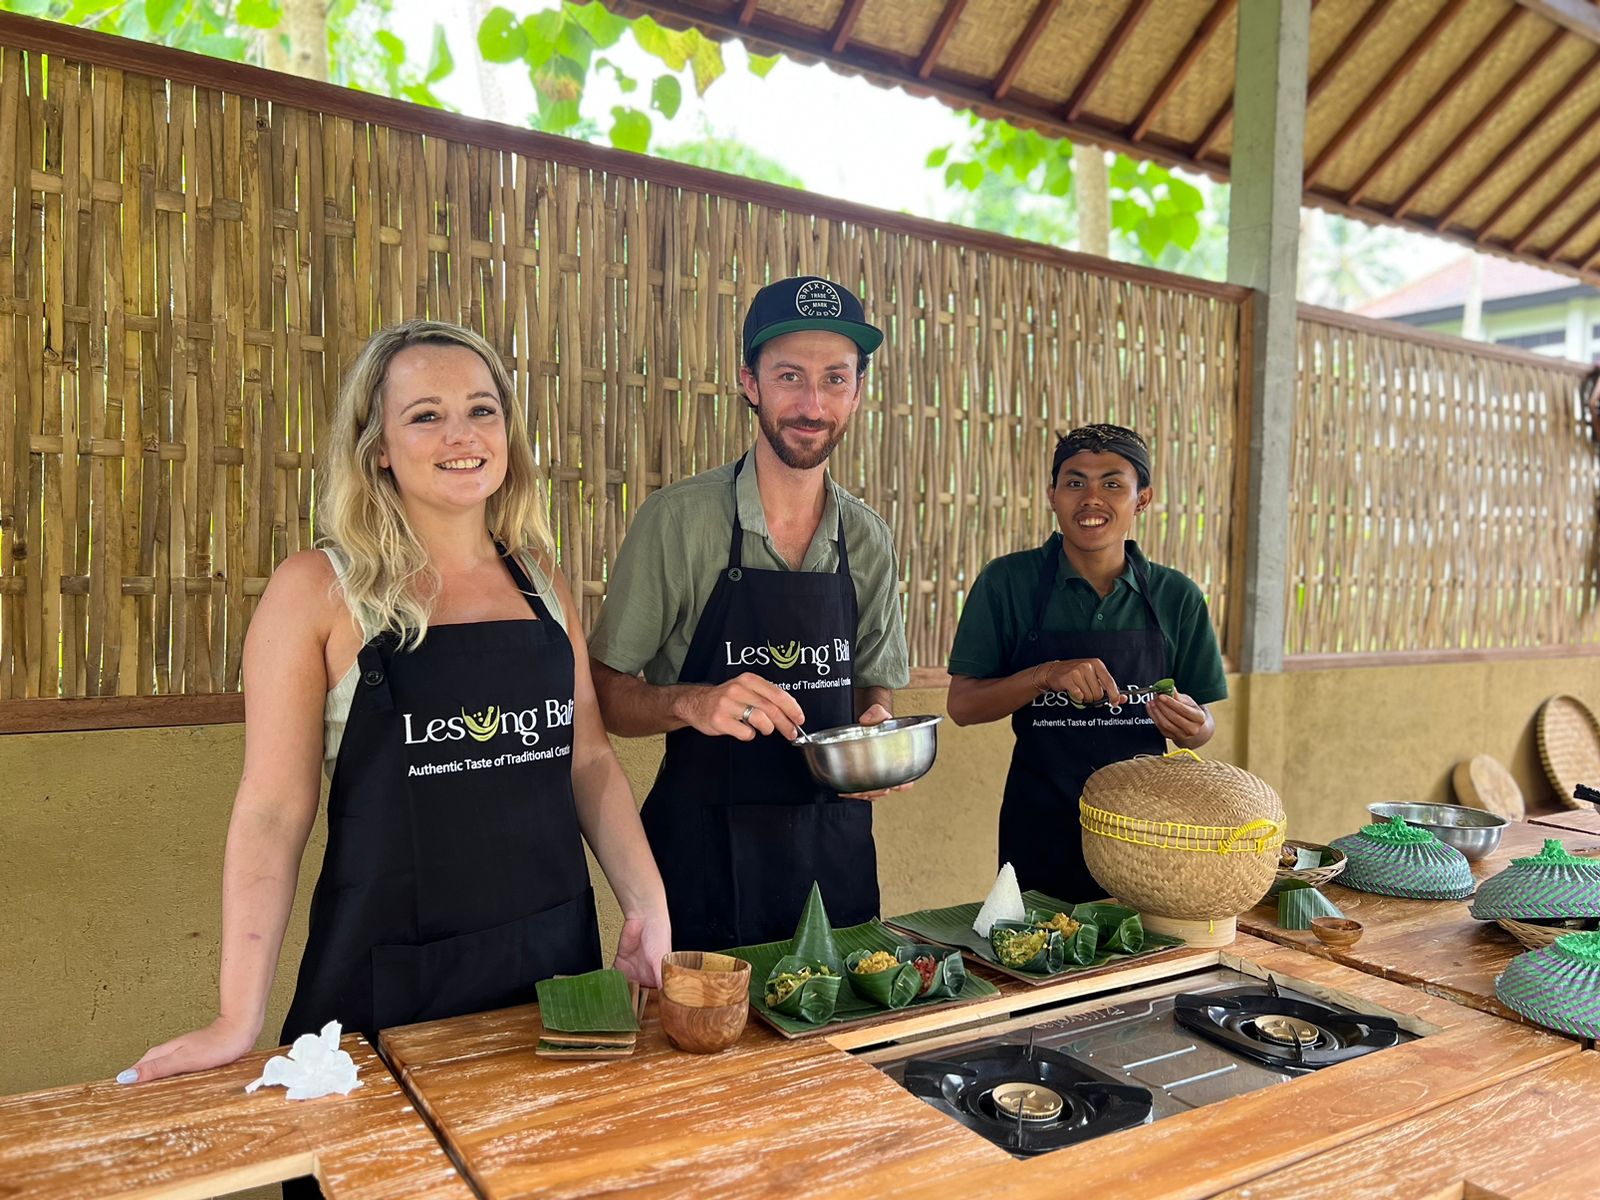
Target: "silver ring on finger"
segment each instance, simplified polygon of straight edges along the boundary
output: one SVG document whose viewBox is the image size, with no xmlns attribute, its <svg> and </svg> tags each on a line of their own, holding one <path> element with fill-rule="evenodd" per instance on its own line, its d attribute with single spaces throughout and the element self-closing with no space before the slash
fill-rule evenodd
<svg viewBox="0 0 1600 1200">
<path fill-rule="evenodd" d="M 747 704 L 740 716 L 739 720 L 743 723 L 750 724 L 750 719 L 755 707 L 753 704 Z"/>
</svg>

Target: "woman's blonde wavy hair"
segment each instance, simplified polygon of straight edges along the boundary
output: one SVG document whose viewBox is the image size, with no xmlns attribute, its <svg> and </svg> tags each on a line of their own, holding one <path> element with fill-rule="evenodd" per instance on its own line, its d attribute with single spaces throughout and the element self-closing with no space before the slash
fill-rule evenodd
<svg viewBox="0 0 1600 1200">
<path fill-rule="evenodd" d="M 480 335 L 462 326 L 417 318 L 381 330 L 367 342 L 345 379 L 323 453 L 319 513 L 323 541 L 333 544 L 349 560 L 342 577 L 343 596 L 364 633 L 394 632 L 403 648 L 414 648 L 424 640 L 440 580 L 421 542 L 411 529 L 392 472 L 378 464 L 383 447 L 383 394 L 391 362 L 402 350 L 423 345 L 461 346 L 481 357 L 493 378 L 506 421 L 508 457 L 506 478 L 486 506 L 487 531 L 512 554 L 527 550 L 548 555 L 552 550 L 552 537 L 530 443 L 525 411 L 515 397 L 511 377 L 497 353 Z"/>
</svg>

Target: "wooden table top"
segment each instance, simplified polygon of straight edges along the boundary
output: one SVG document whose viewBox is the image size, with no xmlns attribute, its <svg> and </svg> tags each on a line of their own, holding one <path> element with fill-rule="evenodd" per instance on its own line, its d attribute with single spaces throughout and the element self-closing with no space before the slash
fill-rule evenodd
<svg viewBox="0 0 1600 1200">
<path fill-rule="evenodd" d="M 1589 805 L 1581 809 L 1567 810 L 1530 817 L 1528 823 L 1538 826 L 1551 827 L 1561 830 L 1600 836 L 1600 811 Z"/>
<path fill-rule="evenodd" d="M 114 1197 L 207 1197 L 314 1174 L 329 1200 L 472 1200 L 473 1195 L 403 1091 L 367 1041 L 351 1034 L 341 1042 L 356 1063 L 361 1086 L 345 1096 L 290 1102 L 281 1087 L 264 1087 L 249 1096 L 243 1091 L 276 1051 L 256 1052 L 229 1066 L 198 1074 L 124 1087 L 108 1080 L 0 1098 L 0 1195 L 42 1200 L 101 1200 Z"/>
<path fill-rule="evenodd" d="M 1495 999 L 1494 980 L 1525 947 L 1494 923 L 1475 920 L 1469 914 L 1470 901 L 1424 901 L 1383 896 L 1346 889 L 1335 880 L 1320 890 L 1349 917 L 1361 921 L 1366 931 L 1355 946 L 1334 949 L 1322 944 L 1310 932 L 1279 929 L 1275 898 L 1239 916 L 1240 931 L 1283 944 L 1512 1020 L 1522 1019 Z M 1546 825 L 1518 823 L 1508 827 L 1496 852 L 1472 864 L 1473 874 L 1480 881 L 1503 870 L 1512 859 L 1537 853 L 1547 838 L 1559 838 L 1573 854 L 1600 855 L 1600 835 L 1590 836 Z"/>
<path fill-rule="evenodd" d="M 1300 1200 L 1307 1196 L 1338 1195 L 1349 1200 L 1412 1200 L 1416 1197 L 1503 1197 L 1507 1200 L 1568 1200 L 1600 1193 L 1600 1054 L 1573 1055 L 1285 1169 L 1220 1194 L 1228 1200 Z"/>
<path fill-rule="evenodd" d="M 1502 1021 L 1413 989 L 1243 936 L 1231 948 L 1187 952 L 1173 960 L 1173 975 L 1222 962 L 1259 976 L 1271 972 L 1314 994 L 1384 1009 L 1428 1037 L 1272 1088 L 1022 1163 L 905 1092 L 885 1075 L 827 1039 L 788 1042 L 752 1020 L 737 1047 L 716 1057 L 679 1054 L 666 1044 L 652 1007 L 630 1059 L 590 1063 L 540 1059 L 533 1051 L 541 1029 L 533 1006 L 384 1032 L 383 1051 L 482 1194 L 490 1200 L 608 1195 L 728 1198 L 806 1195 L 926 1195 L 932 1178 L 952 1194 L 1059 1196 L 1065 1172 L 1077 1194 L 1196 1197 L 1251 1179 L 1577 1052 L 1575 1042 Z M 1057 1003 L 1059 998 L 1011 981 L 999 984 L 1011 1010 Z M 904 1036 L 897 1027 L 877 1039 Z"/>
</svg>

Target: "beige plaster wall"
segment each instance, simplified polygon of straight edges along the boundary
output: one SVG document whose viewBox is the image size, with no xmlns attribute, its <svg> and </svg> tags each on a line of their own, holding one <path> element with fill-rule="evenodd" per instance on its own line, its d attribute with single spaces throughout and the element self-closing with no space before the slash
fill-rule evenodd
<svg viewBox="0 0 1600 1200">
<path fill-rule="evenodd" d="M 240 726 L 0 736 L 0 1013 L 0 1094 L 113 1075 L 154 1043 L 210 1019 L 215 1003 L 221 850 L 244 745 Z M 1234 697 L 1217 707 L 1218 733 L 1206 753 L 1255 769 L 1283 792 L 1293 835 L 1324 840 L 1360 825 L 1366 802 L 1384 799 L 1446 800 L 1450 768 L 1461 758 L 1481 751 L 1507 761 L 1534 803 L 1551 806 L 1531 733 L 1534 710 L 1548 694 L 1572 691 L 1600 709 L 1600 658 L 1323 671 L 1229 679 Z M 885 912 L 969 899 L 986 891 L 995 867 L 997 813 L 1011 745 L 1007 723 L 963 729 L 945 724 L 936 768 L 910 792 L 879 803 L 877 825 Z M 308 852 L 262 1045 L 275 1042 L 304 938 L 307 899 L 323 853 L 320 827 Z M 641 800 L 660 758 L 660 738 L 616 743 Z M 896 697 L 901 714 L 943 711 L 943 691 L 912 691 Z M 601 883 L 600 911 L 605 940 L 613 942 L 618 922 L 614 901 Z"/>
</svg>

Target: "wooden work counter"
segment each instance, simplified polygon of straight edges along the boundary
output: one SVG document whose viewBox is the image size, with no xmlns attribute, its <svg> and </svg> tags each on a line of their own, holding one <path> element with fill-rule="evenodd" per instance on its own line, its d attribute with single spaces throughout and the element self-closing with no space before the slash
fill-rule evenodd
<svg viewBox="0 0 1600 1200">
<path fill-rule="evenodd" d="M 1476 1197 L 1512 1200 L 1574 1200 L 1600 1193 L 1600 1055 L 1585 1052 L 1475 1093 L 1464 1099 L 1221 1194 L 1229 1200 L 1298 1200 L 1311 1195 L 1338 1195 L 1346 1200 L 1412 1200 L 1416 1197 Z"/>
<path fill-rule="evenodd" d="M 1529 824 L 1536 826 L 1553 828 L 1563 832 L 1546 836 L 1563 836 L 1567 832 L 1575 832 L 1600 837 L 1600 811 L 1587 805 L 1583 808 L 1542 814 L 1529 818 Z"/>
<path fill-rule="evenodd" d="M 1276 898 L 1239 916 L 1239 930 L 1411 986 L 1465 1005 L 1514 1020 L 1522 1019 L 1495 999 L 1494 980 L 1524 947 L 1492 921 L 1478 921 L 1469 916 L 1470 901 L 1423 901 L 1382 896 L 1343 888 L 1336 880 L 1320 889 L 1345 915 L 1364 923 L 1364 935 L 1354 946 L 1331 949 L 1307 931 L 1284 930 L 1278 926 Z M 1600 856 L 1600 835 L 1587 835 L 1546 825 L 1516 823 L 1508 827 L 1496 852 L 1472 864 L 1473 874 L 1480 881 L 1501 871 L 1515 858 L 1536 854 L 1547 838 L 1558 838 L 1575 854 Z"/>
<path fill-rule="evenodd" d="M 796 1195 L 926 1195 L 929 1187 L 981 1195 L 1060 1196 L 1065 1177 L 1076 1194 L 1196 1198 L 1256 1178 L 1579 1052 L 1575 1042 L 1504 1021 L 1326 961 L 1243 936 L 1224 950 L 1186 950 L 1166 957 L 1162 970 L 1175 975 L 1221 963 L 1261 976 L 1271 972 L 1303 991 L 1386 1010 L 1427 1037 L 1265 1090 L 1027 1161 L 1018 1161 L 912 1096 L 866 1062 L 826 1038 L 786 1041 L 753 1019 L 738 1046 L 722 1055 L 699 1057 L 673 1051 L 650 1010 L 632 1058 L 588 1063 L 541 1059 L 533 1052 L 540 1030 L 536 1008 L 529 1007 L 388 1031 L 380 1038 L 384 1053 L 480 1192 L 491 1200 L 619 1195 L 738 1198 Z M 951 1024 L 1067 1001 L 1092 987 L 1083 981 L 1037 989 L 1008 980 L 997 1000 L 945 1014 Z M 1157 959 L 1099 975 L 1094 990 L 1109 990 L 1156 973 Z M 873 1031 L 874 1041 L 905 1036 L 898 1025 Z M 932 1013 L 907 1020 L 925 1031 Z"/>
<path fill-rule="evenodd" d="M 114 1197 L 207 1197 L 314 1174 L 329 1200 L 472 1200 L 473 1195 L 389 1071 L 364 1039 L 350 1034 L 341 1043 L 356 1063 L 361 1086 L 347 1096 L 290 1102 L 281 1087 L 265 1087 L 248 1096 L 244 1090 L 276 1051 L 253 1053 L 226 1068 L 149 1083 L 121 1087 L 110 1080 L 0 1098 L 0 1195 L 42 1200 L 102 1200 Z"/>
</svg>

